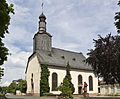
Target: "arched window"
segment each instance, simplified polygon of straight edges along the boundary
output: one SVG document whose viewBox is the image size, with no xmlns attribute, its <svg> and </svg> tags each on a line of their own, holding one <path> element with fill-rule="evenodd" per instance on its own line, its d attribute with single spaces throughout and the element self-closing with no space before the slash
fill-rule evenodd
<svg viewBox="0 0 120 99">
<path fill-rule="evenodd" d="M 33 76 L 33 72 L 31 75 L 31 92 L 34 93 L 34 87 Z"/>
<path fill-rule="evenodd" d="M 57 81 L 58 83 L 57 79 L 57 75 L 58 74 L 54 73 L 52 75 L 52 91 L 57 91 Z"/>
<path fill-rule="evenodd" d="M 31 76 L 33 79 L 33 72 Z"/>
<path fill-rule="evenodd" d="M 93 91 L 93 80 L 92 76 L 89 76 L 89 91 Z"/>
<path fill-rule="evenodd" d="M 78 77 L 78 85 L 81 85 L 82 83 L 82 76 L 80 74 Z"/>
</svg>

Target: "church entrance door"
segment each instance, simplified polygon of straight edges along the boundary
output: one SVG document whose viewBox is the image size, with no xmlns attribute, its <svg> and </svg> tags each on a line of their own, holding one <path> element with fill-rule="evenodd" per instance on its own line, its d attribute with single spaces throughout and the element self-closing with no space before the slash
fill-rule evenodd
<svg viewBox="0 0 120 99">
<path fill-rule="evenodd" d="M 82 87 L 78 87 L 78 92 L 81 96 L 82 92 Z"/>
<path fill-rule="evenodd" d="M 31 89 L 31 93 L 34 94 L 34 84 L 32 82 L 31 86 L 32 88 Z"/>
</svg>

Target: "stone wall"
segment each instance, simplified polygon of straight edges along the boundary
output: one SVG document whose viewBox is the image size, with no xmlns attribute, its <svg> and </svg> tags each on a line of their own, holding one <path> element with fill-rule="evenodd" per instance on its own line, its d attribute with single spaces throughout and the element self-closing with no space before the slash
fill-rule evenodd
<svg viewBox="0 0 120 99">
<path fill-rule="evenodd" d="M 120 94 L 120 85 L 118 84 L 112 85 L 108 84 L 110 85 L 100 85 L 100 91 L 101 95 L 105 95 L 114 94 Z"/>
</svg>

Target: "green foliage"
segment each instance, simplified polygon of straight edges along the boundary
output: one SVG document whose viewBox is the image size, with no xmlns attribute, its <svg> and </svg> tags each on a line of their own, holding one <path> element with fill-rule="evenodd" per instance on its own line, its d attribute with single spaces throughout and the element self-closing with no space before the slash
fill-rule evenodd
<svg viewBox="0 0 120 99">
<path fill-rule="evenodd" d="M 50 92 L 46 93 L 43 93 L 43 95 L 53 95 L 53 93 L 48 93 Z"/>
<path fill-rule="evenodd" d="M 73 99 L 73 98 L 71 94 L 72 94 L 72 89 L 70 87 L 70 83 L 68 78 L 66 76 L 63 81 L 63 83 L 61 83 L 61 84 L 58 88 L 58 90 L 62 92 L 62 94 L 60 95 L 62 95 L 64 99 Z"/>
<path fill-rule="evenodd" d="M 89 53 L 86 54 L 89 56 L 86 60 L 86 62 L 92 66 L 94 71 L 98 76 L 99 77 L 104 77 L 104 81 L 108 84 L 120 83 L 120 36 L 116 35 L 117 36 L 111 36 L 111 34 L 110 34 L 105 37 L 101 37 L 99 34 L 99 38 L 98 40 L 94 40 L 94 42 L 95 46 L 94 44 L 95 49 L 91 49 Z"/>
<path fill-rule="evenodd" d="M 0 81 L 2 78 L 3 75 L 4 77 L 4 70 L 3 72 L 4 69 L 0 67 Z"/>
<path fill-rule="evenodd" d="M 42 97 L 43 93 L 48 93 L 50 89 L 49 84 L 49 80 L 48 82 L 49 78 L 49 75 L 50 73 L 46 64 L 41 64 L 41 74 L 40 87 L 40 94 Z"/>
<path fill-rule="evenodd" d="M 8 92 L 10 93 L 14 93 L 15 95 L 16 91 L 16 90 L 20 90 L 22 93 L 26 93 L 27 85 L 27 84 L 26 80 L 19 79 L 17 80 L 12 82 L 8 87 Z"/>
<path fill-rule="evenodd" d="M 20 79 L 18 85 L 17 84 L 17 89 L 21 91 L 22 93 L 26 93 L 27 88 L 27 84 L 26 80 L 24 80 Z"/>
<path fill-rule="evenodd" d="M 105 96 L 120 96 L 120 94 L 118 93 L 114 94 L 109 94 Z"/>
<path fill-rule="evenodd" d="M 69 62 L 67 63 L 66 72 L 66 78 L 68 78 L 70 85 L 69 85 L 72 90 L 72 94 L 73 94 L 75 90 L 74 86 L 71 81 L 71 80 L 70 67 Z"/>
<path fill-rule="evenodd" d="M 9 85 L 8 90 L 8 92 L 11 93 L 15 94 L 17 89 L 17 84 L 14 82 L 13 82 Z"/>
<path fill-rule="evenodd" d="M 8 87 L 0 87 L 0 93 L 3 94 L 7 93 L 8 91 Z"/>
<path fill-rule="evenodd" d="M 117 32 L 120 33 L 120 12 L 116 12 L 115 15 L 115 25 L 117 29 Z M 118 2 L 119 8 L 120 6 L 120 0 Z"/>
<path fill-rule="evenodd" d="M 7 59 L 7 55 L 9 55 L 8 50 L 4 45 L 3 41 L 1 40 L 5 37 L 5 33 L 8 33 L 8 27 L 10 23 L 10 13 L 13 13 L 14 15 L 14 9 L 12 8 L 13 6 L 13 4 L 12 4 L 9 6 L 6 1 L 7 0 L 0 0 L 0 65 L 3 65 L 4 61 L 8 60 Z M 0 68 L 0 80 L 3 75 L 3 71 L 2 73 L 3 69 Z"/>
<path fill-rule="evenodd" d="M 75 90 L 74 86 L 71 81 L 70 68 L 69 61 L 67 64 L 66 71 L 66 75 L 64 79 L 63 78 L 63 83 L 61 83 L 61 84 L 58 88 L 58 90 L 62 92 L 62 94 L 61 94 L 63 97 L 63 99 L 73 99 L 72 94 L 73 94 Z"/>
<path fill-rule="evenodd" d="M 93 49 L 89 50 L 89 53 L 87 53 L 89 56 L 86 61 L 88 64 L 92 65 L 93 68 L 95 73 L 99 76 L 97 77 L 104 77 L 104 81 L 108 84 L 120 83 L 120 71 L 119 73 L 120 69 L 120 37 L 119 35 L 113 36 L 110 35 L 112 34 L 109 34 L 105 37 L 101 37 L 100 35 L 98 40 L 94 40 L 95 45 L 95 49 Z M 117 32 L 120 33 L 120 12 L 117 12 L 115 15 L 115 25 L 117 29 Z M 120 8 L 120 0 L 118 0 L 118 4 Z"/>
</svg>

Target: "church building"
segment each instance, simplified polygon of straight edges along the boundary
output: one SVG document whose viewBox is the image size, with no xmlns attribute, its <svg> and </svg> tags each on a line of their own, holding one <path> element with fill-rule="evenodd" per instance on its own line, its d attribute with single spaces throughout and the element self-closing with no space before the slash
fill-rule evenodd
<svg viewBox="0 0 120 99">
<path fill-rule="evenodd" d="M 28 58 L 28 61 L 26 69 L 26 73 L 27 89 L 27 94 L 39 96 L 40 94 L 40 86 L 41 68 L 41 64 L 47 64 L 48 68 L 50 72 L 49 81 L 50 93 L 56 94 L 60 94 L 61 92 L 56 90 L 56 88 L 60 85 L 64 78 L 66 74 L 66 66 L 68 61 L 71 68 L 71 70 L 70 72 L 72 80 L 71 80 L 74 85 L 75 89 L 75 92 L 72 94 L 83 94 L 84 82 L 86 82 L 88 86 L 87 87 L 87 93 L 92 94 L 97 94 L 98 92 L 98 79 L 94 74 L 91 66 L 89 66 L 83 61 L 86 59 L 83 55 L 82 53 L 79 53 L 66 50 L 60 48 L 60 49 L 52 47 L 52 38 L 51 34 L 46 31 L 46 18 L 44 14 L 42 13 L 39 17 L 39 28 L 38 32 L 34 35 L 33 42 L 33 51 L 32 55 Z"/>
</svg>

